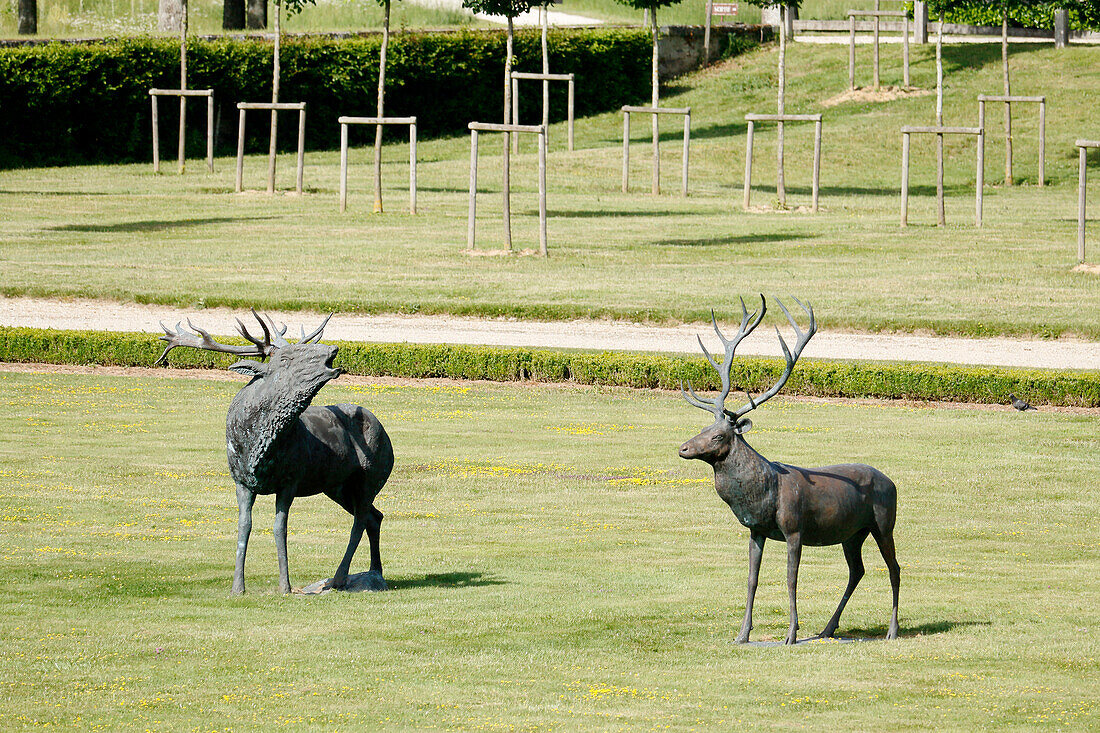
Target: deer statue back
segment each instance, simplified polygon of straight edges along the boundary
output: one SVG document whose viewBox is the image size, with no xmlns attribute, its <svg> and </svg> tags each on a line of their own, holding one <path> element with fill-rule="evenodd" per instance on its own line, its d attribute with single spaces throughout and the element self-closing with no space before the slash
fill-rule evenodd
<svg viewBox="0 0 1100 733">
<path fill-rule="evenodd" d="M 730 340 L 723 335 L 712 313 L 712 324 L 724 348 L 724 361 L 720 366 L 699 339 L 702 350 L 721 379 L 721 392 L 713 401 L 699 398 L 689 384 L 683 395 L 689 403 L 714 414 L 715 422 L 679 448 L 681 458 L 702 460 L 714 467 L 716 491 L 750 533 L 748 589 L 745 616 L 736 642 L 748 642 L 762 553 L 766 538 L 788 543 L 787 579 L 791 619 L 785 643 L 795 644 L 799 627 L 796 603 L 797 576 L 803 546 L 842 545 L 849 570 L 849 581 L 838 606 L 819 637 L 833 637 L 845 606 L 864 573 L 861 548 L 868 535 L 874 537 L 888 568 L 894 604 L 886 638 L 897 638 L 900 569 L 895 557 L 893 535 L 896 513 L 896 487 L 881 471 L 863 464 L 847 464 L 808 469 L 771 461 L 758 454 L 743 438 L 753 424 L 745 415 L 778 393 L 789 378 L 802 351 L 817 329 L 812 308 L 796 300 L 810 318 L 807 331 L 803 333 L 782 303 L 776 300 L 798 337 L 793 354 L 776 328 L 786 365 L 777 383 L 758 397 L 747 394 L 747 404 L 733 412 L 723 406 L 731 390 L 730 373 L 736 346 L 758 326 L 766 311 L 766 299 L 761 295 L 761 308 L 750 316 L 742 299 L 742 321 L 737 334 Z"/>
<path fill-rule="evenodd" d="M 239 510 L 236 560 L 232 591 L 236 594 L 245 592 L 244 569 L 255 496 L 274 494 L 276 508 L 274 529 L 282 593 L 291 593 L 286 547 L 288 509 L 295 498 L 324 493 L 354 517 L 347 549 L 330 585 L 337 590 L 346 586 L 352 559 L 365 530 L 370 543 L 371 565 L 362 582 L 371 590 L 386 590 L 378 544 L 382 514 L 372 503 L 390 475 L 394 459 L 390 439 L 378 419 L 369 411 L 353 403 L 315 407 L 309 403 L 326 383 L 343 373 L 332 365 L 339 348 L 319 342 L 329 316 L 315 331 L 292 344 L 285 339 L 285 326 L 279 329 L 270 318 L 266 321 L 253 311 L 264 336 L 255 338 L 238 318 L 238 330 L 250 345 L 223 345 L 188 321 L 192 334 L 178 324 L 174 332 L 161 324 L 166 334 L 160 338 L 168 344 L 157 363 L 163 363 L 169 351 L 180 346 L 260 358 L 240 360 L 228 368 L 252 378 L 234 397 L 227 414 L 226 439 L 229 469 L 235 483 Z"/>
</svg>

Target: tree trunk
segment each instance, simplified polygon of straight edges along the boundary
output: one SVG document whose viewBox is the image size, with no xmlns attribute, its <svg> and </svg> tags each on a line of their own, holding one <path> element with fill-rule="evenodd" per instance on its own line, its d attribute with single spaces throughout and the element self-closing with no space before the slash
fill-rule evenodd
<svg viewBox="0 0 1100 733">
<path fill-rule="evenodd" d="M 159 0 L 158 7 L 158 28 L 162 31 L 173 31 L 178 32 L 182 27 L 183 8 L 181 0 Z"/>
<path fill-rule="evenodd" d="M 384 15 L 383 22 L 383 35 L 380 53 L 377 98 L 377 116 L 380 118 L 384 116 L 384 94 L 386 61 L 389 38 L 390 8 L 390 0 L 385 0 L 383 4 Z M 375 132 L 374 159 L 374 175 L 375 197 L 373 211 L 378 214 L 383 212 L 381 172 L 381 162 L 383 126 L 377 124 Z"/>
<path fill-rule="evenodd" d="M 182 10 L 180 28 L 180 90 L 187 90 L 187 51 L 188 11 L 187 0 L 179 0 Z M 178 165 L 180 174 L 184 174 L 185 164 L 186 118 L 186 97 L 182 95 L 179 99 Z"/>
<path fill-rule="evenodd" d="M 246 23 L 247 29 L 252 30 L 262 30 L 267 28 L 267 0 L 246 0 L 247 4 Z"/>
<path fill-rule="evenodd" d="M 942 40 L 945 12 L 941 10 L 938 24 L 936 48 L 936 67 L 937 89 L 936 112 L 936 123 L 939 127 L 944 125 L 943 112 L 943 75 L 942 52 Z M 938 134 L 937 139 L 937 194 L 938 226 L 945 226 L 944 187 L 944 145 L 943 134 Z"/>
<path fill-rule="evenodd" d="M 786 35 L 787 20 L 785 16 L 787 9 L 785 5 L 780 5 L 780 38 L 778 68 L 778 115 L 785 115 L 785 69 Z M 784 145 L 784 124 L 781 120 L 777 125 L 777 197 L 780 206 L 785 206 Z"/>
<path fill-rule="evenodd" d="M 273 66 L 272 103 L 278 103 L 279 99 L 280 72 L 281 18 L 281 3 L 277 0 L 275 7 Z M 277 139 L 277 111 L 272 109 L 270 120 L 269 161 L 268 192 L 274 194 L 275 186 Z"/>
<path fill-rule="evenodd" d="M 505 243 L 508 250 L 512 251 L 512 242 L 510 222 L 510 164 L 509 147 L 511 143 L 511 133 L 502 134 L 503 142 L 503 219 L 505 235 Z M 504 124 L 512 124 L 511 113 L 512 109 L 511 98 L 511 76 L 513 56 L 514 30 L 513 17 L 509 15 L 507 19 L 506 56 L 504 82 Z"/>
<path fill-rule="evenodd" d="M 651 105 L 656 109 L 659 105 L 659 31 L 657 21 L 657 9 L 655 5 L 650 11 L 652 38 L 652 50 Z M 651 114 L 652 143 L 652 172 L 651 193 L 655 195 L 660 193 L 659 125 L 658 114 Z"/>
<path fill-rule="evenodd" d="M 1011 103 L 1005 102 L 1004 107 L 1004 117 L 1006 151 L 1005 174 L 1005 186 L 1013 186 L 1013 160 L 1012 137 Z M 1004 96 L 1011 95 L 1008 56 L 1008 11 L 1004 9 L 1002 17 L 1002 54 L 1003 76 Z"/>
<path fill-rule="evenodd" d="M 245 0 L 223 0 L 223 11 L 222 26 L 223 30 L 243 30 L 245 27 Z"/>
<path fill-rule="evenodd" d="M 541 6 L 541 36 L 542 74 L 549 74 L 548 43 L 548 0 L 545 0 Z M 543 100 L 543 106 L 542 125 L 549 126 L 549 81 L 543 80 L 542 84 Z"/>
<path fill-rule="evenodd" d="M 37 0 L 19 0 L 18 5 L 18 26 L 17 30 L 20 35 L 30 35 L 37 34 L 37 20 L 38 16 L 37 7 Z"/>
</svg>

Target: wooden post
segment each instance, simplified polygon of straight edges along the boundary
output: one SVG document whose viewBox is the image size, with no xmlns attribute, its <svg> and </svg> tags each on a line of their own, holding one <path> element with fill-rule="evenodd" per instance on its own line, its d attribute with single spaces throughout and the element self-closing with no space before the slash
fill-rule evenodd
<svg viewBox="0 0 1100 733">
<path fill-rule="evenodd" d="M 984 176 L 984 165 L 985 137 L 984 126 L 980 126 L 980 131 L 977 137 L 976 166 L 976 197 L 975 226 L 979 228 L 982 227 L 983 219 Z"/>
<path fill-rule="evenodd" d="M 187 0 L 181 0 L 180 43 L 180 90 L 187 90 L 187 52 L 188 6 Z M 178 148 L 178 172 L 182 175 L 185 171 L 186 112 L 186 96 L 181 95 L 179 99 L 179 125 Z"/>
<path fill-rule="evenodd" d="M 518 97 L 518 90 L 519 88 L 518 79 L 511 78 L 511 108 L 512 110 L 510 122 L 513 124 L 519 124 L 518 110 L 519 106 Z M 512 140 L 513 152 L 518 154 L 519 136 L 513 136 Z"/>
<path fill-rule="evenodd" d="M 305 118 L 306 112 L 304 106 L 299 112 L 297 160 L 296 183 L 296 192 L 302 195 L 304 187 L 304 157 L 305 135 Z"/>
<path fill-rule="evenodd" d="M 1040 187 L 1045 185 L 1045 150 L 1046 128 L 1046 103 L 1044 98 L 1039 105 L 1039 179 L 1038 184 Z"/>
<path fill-rule="evenodd" d="M 416 215 L 417 211 L 417 151 L 417 135 L 416 124 L 414 121 L 410 126 L 410 214 Z"/>
<path fill-rule="evenodd" d="M 689 156 L 690 128 L 690 112 L 684 115 L 683 149 L 682 156 L 682 197 L 688 197 Z"/>
<path fill-rule="evenodd" d="M 568 128 L 568 148 L 570 152 L 574 151 L 574 124 L 575 102 L 575 85 L 572 73 L 568 81 L 568 98 L 567 102 Z"/>
<path fill-rule="evenodd" d="M 280 79 L 280 52 L 281 28 L 280 21 L 282 5 L 282 0 L 275 0 L 275 9 L 273 69 L 272 103 L 278 103 Z M 277 126 L 278 112 L 275 108 L 271 109 L 268 172 L 268 193 L 273 194 L 275 190 L 277 139 Z"/>
<path fill-rule="evenodd" d="M 240 108 L 239 113 L 238 142 L 237 147 L 236 178 L 235 191 L 239 194 L 242 190 L 244 149 L 246 110 Z"/>
<path fill-rule="evenodd" d="M 849 14 L 849 87 L 850 91 L 855 89 L 855 49 L 856 27 L 856 18 L 854 14 Z"/>
<path fill-rule="evenodd" d="M 876 14 L 873 19 L 873 75 L 874 73 L 873 85 L 876 92 L 880 87 L 880 17 Z M 880 0 L 874 0 L 874 11 L 880 11 Z"/>
<path fill-rule="evenodd" d="M 178 172 L 181 176 L 185 171 L 185 152 L 186 130 L 186 96 L 180 96 L 179 101 L 179 127 L 178 150 Z"/>
<path fill-rule="evenodd" d="M 1055 9 L 1054 16 L 1054 39 L 1056 48 L 1063 48 L 1067 46 L 1069 38 L 1068 25 L 1068 12 L 1065 8 Z"/>
<path fill-rule="evenodd" d="M 780 5 L 779 9 L 780 15 L 780 36 L 778 70 L 778 90 L 777 111 L 778 115 L 785 115 L 785 65 L 786 43 L 786 23 L 785 18 L 786 6 Z M 777 196 L 780 207 L 786 206 L 784 159 L 784 121 L 779 121 L 777 125 Z"/>
<path fill-rule="evenodd" d="M 547 127 L 544 123 L 542 131 L 538 134 L 539 148 L 539 208 L 540 230 L 540 255 L 546 257 L 548 253 L 547 248 L 547 211 L 546 188 L 546 167 L 548 139 Z"/>
<path fill-rule="evenodd" d="M 985 108 L 986 100 L 979 94 L 979 104 L 978 127 L 982 130 L 984 135 L 986 113 L 985 115 Z M 979 180 L 984 180 L 984 158 L 983 156 L 982 175 Z"/>
<path fill-rule="evenodd" d="M 475 246 L 475 224 L 478 156 L 478 130 L 471 130 L 471 148 L 470 167 L 467 245 L 467 250 L 473 250 Z"/>
<path fill-rule="evenodd" d="M 347 188 L 348 152 L 348 125 L 345 123 L 340 123 L 340 187 L 339 191 L 340 207 L 340 213 L 346 212 Z"/>
<path fill-rule="evenodd" d="M 156 95 L 150 94 L 151 104 L 152 130 L 153 163 L 154 173 L 159 175 L 160 171 L 159 137 L 158 101 Z"/>
<path fill-rule="evenodd" d="M 651 115 L 652 149 L 652 173 L 651 194 L 656 195 L 660 194 L 659 124 L 659 115 L 655 113 Z M 659 108 L 658 48 L 658 30 L 656 14 L 656 7 L 654 7 L 650 17 L 651 22 L 653 47 L 652 56 L 652 108 Z"/>
<path fill-rule="evenodd" d="M 937 134 L 937 206 L 938 220 L 937 224 L 942 227 L 946 225 L 945 214 L 944 185 L 944 138 L 943 134 Z"/>
<path fill-rule="evenodd" d="M 624 111 L 623 144 L 623 162 L 622 185 L 622 192 L 628 192 L 629 145 L 630 129 L 630 112 Z"/>
<path fill-rule="evenodd" d="M 504 235 L 506 248 L 510 251 L 512 250 L 512 243 L 510 219 L 510 133 L 504 131 L 503 160 L 503 217 Z"/>
<path fill-rule="evenodd" d="M 747 124 L 746 162 L 743 194 L 744 198 L 743 206 L 746 211 L 750 208 L 751 187 L 751 177 L 753 152 L 754 122 L 750 120 Z"/>
<path fill-rule="evenodd" d="M 1002 57 L 1004 94 L 1006 98 L 1004 105 L 1004 127 L 1006 151 L 1005 168 L 1005 186 L 1013 186 L 1013 157 L 1011 103 L 1008 99 L 1011 95 L 1008 59 L 1008 37 L 1007 33 L 1008 23 L 1008 9 L 1002 9 Z"/>
<path fill-rule="evenodd" d="M 943 80 L 942 49 L 943 29 L 945 12 L 941 10 L 938 24 L 936 48 L 937 96 L 936 107 L 936 117 L 937 125 L 943 126 Z M 942 134 L 937 134 L 937 192 L 938 226 L 945 226 L 944 185 L 944 157 L 943 153 L 944 139 Z"/>
<path fill-rule="evenodd" d="M 903 84 L 906 89 L 910 88 L 910 47 L 909 42 L 910 28 L 907 14 L 903 19 Z"/>
<path fill-rule="evenodd" d="M 902 150 L 902 171 L 901 194 L 901 226 L 906 228 L 907 224 L 909 181 L 910 133 L 903 133 Z"/>
<path fill-rule="evenodd" d="M 1087 148 L 1083 146 L 1079 146 L 1079 189 L 1078 212 L 1078 255 L 1079 263 L 1085 263 L 1085 239 L 1086 217 L 1086 185 L 1087 177 L 1086 173 L 1087 159 Z"/>
<path fill-rule="evenodd" d="M 710 55 L 711 28 L 712 20 L 713 0 L 706 0 L 705 7 L 704 53 L 704 67 L 709 65 Z"/>
<path fill-rule="evenodd" d="M 812 211 L 817 212 L 819 208 L 819 191 L 820 173 L 822 130 L 822 121 L 818 119 L 815 123 L 815 130 L 813 162 L 812 201 Z"/>
<path fill-rule="evenodd" d="M 214 169 L 214 102 L 212 93 L 207 99 L 207 164 L 209 173 L 213 173 Z"/>
</svg>

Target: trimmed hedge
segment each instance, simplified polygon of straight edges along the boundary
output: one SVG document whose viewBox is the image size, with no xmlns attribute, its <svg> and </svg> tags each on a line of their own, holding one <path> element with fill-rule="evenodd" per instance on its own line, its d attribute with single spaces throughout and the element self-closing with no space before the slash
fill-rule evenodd
<svg viewBox="0 0 1100 733">
<path fill-rule="evenodd" d="M 337 343 L 341 349 L 338 365 L 355 375 L 415 378 L 450 378 L 471 380 L 560 382 L 640 388 L 678 389 L 681 379 L 698 389 L 718 389 L 717 375 L 703 358 L 615 352 L 600 353 L 453 345 Z M 1034 403 L 1064 406 L 1100 407 L 1100 371 L 1065 371 L 904 363 L 886 363 L 801 360 L 785 389 L 786 393 L 826 397 L 905 399 L 1005 404 L 1012 392 Z M 152 366 L 164 345 L 151 334 L 63 331 L 20 328 L 0 328 L 0 361 L 113 366 Z M 732 382 L 758 393 L 775 383 L 784 365 L 779 359 L 743 358 L 734 366 Z M 231 356 L 178 348 L 170 354 L 170 365 L 185 368 L 223 368 L 236 360 Z"/>
<path fill-rule="evenodd" d="M 1016 27 L 1052 30 L 1054 26 L 1054 10 L 1067 7 L 1070 30 L 1100 30 L 1100 5 L 1094 2 L 1079 2 L 1075 4 L 1064 0 L 1036 0 L 1032 3 L 1019 0 L 1009 8 L 1008 18 L 1010 26 Z M 986 0 L 969 0 L 960 7 L 956 7 L 946 12 L 945 21 L 951 23 L 999 27 L 1002 21 L 1001 10 Z"/>
<path fill-rule="evenodd" d="M 50 43 L 0 49 L 0 166 L 148 160 L 151 144 L 148 89 L 178 87 L 179 49 L 175 39 L 135 38 L 83 44 Z M 387 115 L 417 115 L 420 137 L 465 133 L 468 120 L 501 120 L 505 35 L 494 31 L 448 33 L 401 33 L 392 37 L 387 59 Z M 286 37 L 281 54 L 281 100 L 307 102 L 306 144 L 310 149 L 332 149 L 339 145 L 338 115 L 375 115 L 380 35 L 358 38 Z M 648 97 L 651 45 L 646 31 L 634 29 L 557 30 L 549 36 L 550 65 L 558 73 L 577 73 L 576 114 L 583 115 L 610 110 Z M 189 41 L 189 87 L 214 89 L 219 121 L 218 153 L 233 154 L 236 145 L 237 101 L 270 101 L 272 43 L 258 38 Z M 541 70 L 539 32 L 526 29 L 515 34 L 516 71 Z M 188 125 L 189 149 L 205 148 L 205 113 L 193 106 Z M 162 146 L 175 151 L 175 104 L 161 104 Z M 542 99 L 536 93 L 522 96 L 521 120 L 539 117 Z M 296 144 L 296 124 L 281 125 L 280 146 L 291 150 Z M 565 95 L 554 94 L 551 101 L 551 119 L 565 119 Z M 251 151 L 267 150 L 266 136 L 253 134 L 248 142 Z"/>
</svg>

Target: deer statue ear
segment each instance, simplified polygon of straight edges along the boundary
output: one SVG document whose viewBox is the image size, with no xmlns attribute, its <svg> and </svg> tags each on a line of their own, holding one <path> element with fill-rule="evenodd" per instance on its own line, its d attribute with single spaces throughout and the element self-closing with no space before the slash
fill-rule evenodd
<svg viewBox="0 0 1100 733">
<path fill-rule="evenodd" d="M 256 378 L 264 376 L 267 372 L 267 365 L 253 360 L 241 360 L 228 367 L 231 370 L 243 374 L 252 378 Z"/>
<path fill-rule="evenodd" d="M 739 435 L 746 433 L 751 430 L 753 424 L 751 420 L 745 417 L 737 422 L 734 428 L 734 432 Z"/>
</svg>

